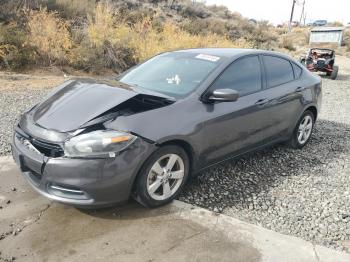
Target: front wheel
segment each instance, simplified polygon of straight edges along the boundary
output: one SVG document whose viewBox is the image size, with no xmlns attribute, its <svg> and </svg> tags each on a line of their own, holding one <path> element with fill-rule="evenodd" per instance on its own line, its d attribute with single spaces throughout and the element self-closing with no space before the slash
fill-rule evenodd
<svg viewBox="0 0 350 262">
<path fill-rule="evenodd" d="M 179 194 L 187 180 L 189 169 L 189 159 L 186 153 L 182 148 L 175 145 L 167 145 L 162 147 L 150 156 L 141 169 L 136 180 L 136 185 L 134 197 L 138 202 L 147 207 L 156 207 L 164 205 L 170 202 Z"/>
<path fill-rule="evenodd" d="M 304 112 L 295 128 L 292 136 L 290 140 L 290 145 L 294 148 L 299 148 L 299 149 L 305 146 L 309 140 L 311 136 L 313 129 L 315 121 L 315 117 L 313 113 L 312 112 L 308 110 Z"/>
</svg>

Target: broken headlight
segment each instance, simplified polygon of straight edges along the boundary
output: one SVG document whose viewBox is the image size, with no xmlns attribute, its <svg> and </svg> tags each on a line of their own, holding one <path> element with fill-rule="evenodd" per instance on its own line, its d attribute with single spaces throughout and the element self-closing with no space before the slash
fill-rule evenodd
<svg viewBox="0 0 350 262">
<path fill-rule="evenodd" d="M 65 156 L 74 157 L 99 156 L 108 156 L 112 157 L 116 155 L 114 154 L 124 149 L 134 142 L 136 138 L 133 134 L 110 130 L 100 130 L 76 136 L 72 138 L 65 142 L 64 147 Z"/>
</svg>

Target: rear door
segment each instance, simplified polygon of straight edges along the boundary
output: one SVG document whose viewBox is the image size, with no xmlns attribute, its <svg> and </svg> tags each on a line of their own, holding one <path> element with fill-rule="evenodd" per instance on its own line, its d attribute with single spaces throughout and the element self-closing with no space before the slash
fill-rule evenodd
<svg viewBox="0 0 350 262">
<path fill-rule="evenodd" d="M 302 84 L 299 79 L 302 72 L 301 68 L 289 60 L 278 56 L 270 55 L 262 55 L 262 56 L 266 78 L 266 87 L 264 91 L 266 97 L 268 97 L 269 101 L 266 105 L 266 109 L 265 113 L 269 115 L 271 124 L 265 131 L 273 140 L 285 138 L 290 130 L 291 123 L 295 123 L 295 117 L 299 114 L 301 106 L 301 92 L 303 91 Z"/>
</svg>

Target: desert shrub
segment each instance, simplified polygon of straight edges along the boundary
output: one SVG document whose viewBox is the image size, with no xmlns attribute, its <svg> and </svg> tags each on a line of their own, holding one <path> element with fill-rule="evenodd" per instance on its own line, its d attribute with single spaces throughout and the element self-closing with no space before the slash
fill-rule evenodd
<svg viewBox="0 0 350 262">
<path fill-rule="evenodd" d="M 36 49 L 39 60 L 43 65 L 62 64 L 66 63 L 68 60 L 68 55 L 70 50 L 72 46 L 70 35 L 68 28 L 68 24 L 62 19 L 58 17 L 57 13 L 49 12 L 45 9 L 41 9 L 37 11 L 28 11 L 28 18 L 27 27 L 30 40 L 30 45 Z"/>
<path fill-rule="evenodd" d="M 211 12 L 206 8 L 204 4 L 198 3 L 196 4 L 190 4 L 185 6 L 181 11 L 181 15 L 185 17 L 192 18 L 198 17 L 201 18 L 206 18 L 210 16 L 211 16 Z"/>
<path fill-rule="evenodd" d="M 341 22 L 339 21 L 335 21 L 327 24 L 329 25 L 328 26 L 338 27 L 342 27 L 345 25 Z"/>
<path fill-rule="evenodd" d="M 13 45 L 7 44 L 0 44 L 0 68 L 15 68 L 19 67 L 22 59 L 19 51 L 17 47 Z"/>
<path fill-rule="evenodd" d="M 37 9 L 41 6 L 46 4 L 47 0 L 0 0 L 0 21 L 9 22 L 14 20 L 14 18 L 16 19 L 20 15 L 22 15 L 18 12 L 23 9 Z"/>
<path fill-rule="evenodd" d="M 234 42 L 229 39 L 225 36 L 220 36 L 209 32 L 207 35 L 192 35 L 170 22 L 165 23 L 162 31 L 159 32 L 153 28 L 149 19 L 145 19 L 135 25 L 130 35 L 130 45 L 135 51 L 135 60 L 142 61 L 158 53 L 170 50 L 174 50 L 184 48 L 207 47 L 250 47 L 251 45 L 246 41 L 242 39 Z"/>
<path fill-rule="evenodd" d="M 82 0 L 84 1 L 78 0 L 48 0 L 47 2 L 47 6 L 49 10 L 59 11 L 58 12 L 61 16 L 66 18 L 73 19 L 81 16 L 84 17 L 89 16 L 87 15 L 92 15 L 95 8 L 96 2 L 96 0 Z"/>
<path fill-rule="evenodd" d="M 117 20 L 118 16 L 113 10 L 110 5 L 100 3 L 95 7 L 94 16 L 89 17 L 86 30 L 82 29 L 75 30 L 72 32 L 74 43 L 74 47 L 71 53 L 70 60 L 71 65 L 76 68 L 97 73 L 101 71 L 105 68 L 109 68 L 117 72 L 124 70 L 135 63 L 133 54 L 127 44 L 128 36 L 130 32 L 130 27 L 122 21 Z"/>
<path fill-rule="evenodd" d="M 247 40 L 253 43 L 254 48 L 269 49 L 270 49 L 274 48 L 278 38 L 278 36 L 274 30 L 273 30 L 271 25 L 269 25 L 267 21 L 260 21 L 259 23 L 250 30 L 248 31 L 248 25 L 246 29 L 242 29 L 242 27 L 240 27 L 242 31 L 247 31 L 249 32 L 246 36 Z"/>
<path fill-rule="evenodd" d="M 203 34 L 214 33 L 220 35 L 226 35 L 228 31 L 227 30 L 227 23 L 221 19 L 216 18 L 212 18 L 206 19 L 194 18 L 196 19 L 188 19 L 182 22 L 180 26 L 182 29 L 190 33 L 191 34 Z"/>
<path fill-rule="evenodd" d="M 88 37 L 92 44 L 98 47 L 102 45 L 107 40 L 114 42 L 118 40 L 115 35 L 115 28 L 116 20 L 113 13 L 112 9 L 107 5 L 102 4 L 98 4 L 95 10 L 95 14 L 93 17 L 89 17 L 88 27 L 87 31 Z"/>
<path fill-rule="evenodd" d="M 282 48 L 286 49 L 290 51 L 294 51 L 297 49 L 294 46 L 293 41 L 292 39 L 288 37 L 288 35 L 284 36 L 283 37 L 282 35 L 281 40 L 279 44 L 279 47 Z"/>
<path fill-rule="evenodd" d="M 229 19 L 233 18 L 234 15 L 233 14 L 226 6 L 218 5 L 211 5 L 206 7 L 217 16 L 224 19 Z"/>
<path fill-rule="evenodd" d="M 293 39 L 293 40 L 296 45 L 303 46 L 308 44 L 309 43 L 310 31 L 308 28 L 294 28 L 290 34 L 289 34 L 291 39 Z"/>
<path fill-rule="evenodd" d="M 127 47 L 116 44 L 106 41 L 99 46 L 94 48 L 88 40 L 84 38 L 84 41 L 74 49 L 74 54 L 71 58 L 70 65 L 78 69 L 99 74 L 106 69 L 111 69 L 118 73 L 126 69 L 135 64 L 134 57 L 132 51 Z"/>
<path fill-rule="evenodd" d="M 344 35 L 343 42 L 346 48 L 346 51 L 349 52 L 350 52 L 350 29 L 346 29 L 344 33 Z"/>
<path fill-rule="evenodd" d="M 13 22 L 5 25 L 0 25 L 0 67 L 11 69 L 16 69 L 30 63 L 34 60 L 34 50 L 28 45 L 28 41 L 26 32 L 19 27 L 17 23 Z"/>
<path fill-rule="evenodd" d="M 174 49 L 200 47 L 250 47 L 249 43 L 243 39 L 233 42 L 225 36 L 211 33 L 204 35 L 192 35 L 169 21 L 159 24 L 155 18 L 145 17 L 133 24 L 131 24 L 124 20 L 119 13 L 115 13 L 110 5 L 99 3 L 96 8 L 94 16 L 89 18 L 85 36 L 83 32 L 73 32 L 73 39 L 80 39 L 79 42 L 75 40 L 75 46 L 72 52 L 72 64 L 76 67 L 91 71 L 98 71 L 104 68 L 110 68 L 118 72 L 125 69 L 138 62 L 140 62 L 158 53 Z"/>
<path fill-rule="evenodd" d="M 226 7 L 214 6 L 208 7 L 203 4 L 194 4 L 189 0 L 149 0 L 145 1 L 129 0 L 122 1 L 118 0 L 103 1 L 93 0 L 82 1 L 78 0 L 31 0 L 27 1 L 17 0 L 4 0 L 9 7 L 14 3 L 21 4 L 16 7 L 15 15 L 8 16 L 6 25 L 0 25 L 0 67 L 16 68 L 34 63 L 39 66 L 56 65 L 67 65 L 75 68 L 98 73 L 107 68 L 119 72 L 160 52 L 183 48 L 208 47 L 253 47 L 268 48 L 277 42 L 278 33 L 274 32 L 268 24 L 263 22 L 253 23 L 239 14 L 229 11 Z M 23 17 L 20 13 L 23 8 L 27 8 Z M 0 20 L 2 7 L 0 5 Z"/>
</svg>

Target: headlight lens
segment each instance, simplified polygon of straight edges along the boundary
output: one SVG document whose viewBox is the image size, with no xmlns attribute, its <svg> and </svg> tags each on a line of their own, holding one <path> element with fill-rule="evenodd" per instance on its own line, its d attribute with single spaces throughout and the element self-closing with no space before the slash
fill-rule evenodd
<svg viewBox="0 0 350 262">
<path fill-rule="evenodd" d="M 137 138 L 131 134 L 118 131 L 106 130 L 100 130 L 76 136 L 65 142 L 64 147 L 65 155 L 72 157 L 97 156 L 105 155 L 114 156 L 115 152 L 118 152 L 124 149 L 132 143 Z"/>
</svg>

